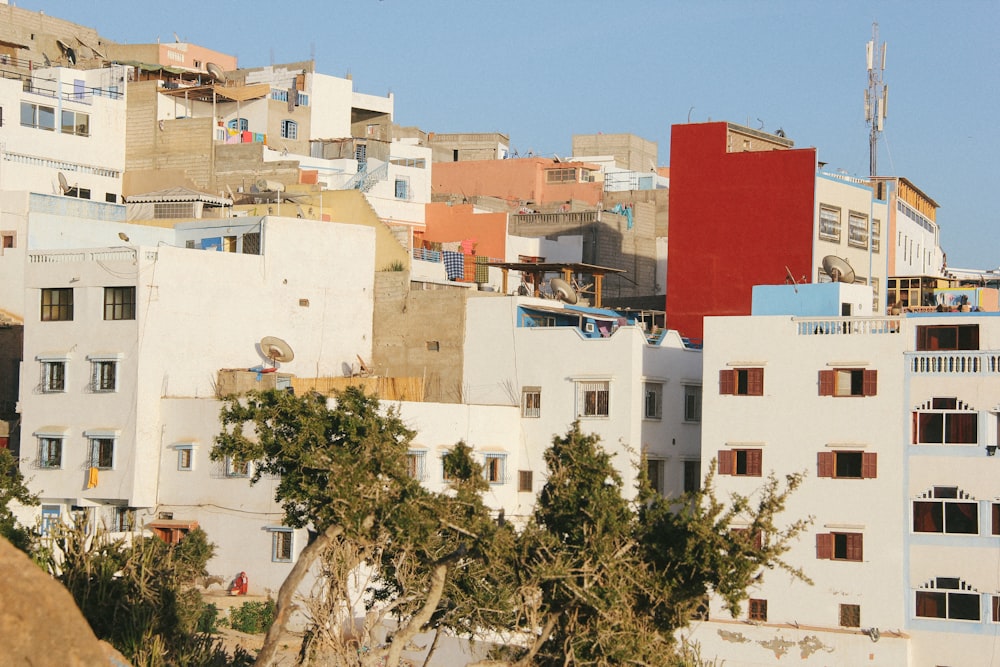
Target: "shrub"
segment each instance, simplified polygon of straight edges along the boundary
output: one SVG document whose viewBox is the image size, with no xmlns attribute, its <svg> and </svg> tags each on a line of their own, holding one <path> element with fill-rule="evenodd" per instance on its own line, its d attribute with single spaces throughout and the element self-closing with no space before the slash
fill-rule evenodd
<svg viewBox="0 0 1000 667">
<path fill-rule="evenodd" d="M 230 610 L 229 619 L 229 624 L 233 629 L 250 634 L 260 634 L 266 632 L 273 620 L 275 604 L 273 600 L 269 598 L 265 601 L 249 601 Z"/>
</svg>

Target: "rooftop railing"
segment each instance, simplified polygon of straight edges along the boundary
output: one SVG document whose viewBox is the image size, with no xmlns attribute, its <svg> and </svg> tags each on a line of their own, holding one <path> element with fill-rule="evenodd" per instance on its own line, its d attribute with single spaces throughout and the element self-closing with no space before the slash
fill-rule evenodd
<svg viewBox="0 0 1000 667">
<path fill-rule="evenodd" d="M 907 367 L 910 373 L 925 375 L 937 374 L 958 375 L 995 375 L 1000 374 L 1000 351 L 950 351 L 948 352 L 912 352 L 906 353 Z"/>
<path fill-rule="evenodd" d="M 143 259 L 147 261 L 153 261 L 157 259 L 157 250 L 140 250 L 133 248 L 105 248 L 94 250 L 52 251 L 27 252 L 28 264 L 39 264 L 89 262 L 116 262 L 120 261 L 129 262 L 135 262 L 140 253 Z"/>
<path fill-rule="evenodd" d="M 810 318 L 792 318 L 796 325 L 798 335 L 870 335 L 893 334 L 899 333 L 901 329 L 901 319 L 897 317 L 846 317 Z"/>
</svg>

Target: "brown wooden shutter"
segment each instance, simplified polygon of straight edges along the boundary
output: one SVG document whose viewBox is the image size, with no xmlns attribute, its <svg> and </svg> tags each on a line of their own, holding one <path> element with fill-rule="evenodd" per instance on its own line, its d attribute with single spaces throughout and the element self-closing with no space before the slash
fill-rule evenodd
<svg viewBox="0 0 1000 667">
<path fill-rule="evenodd" d="M 720 475 L 733 475 L 733 468 L 734 452 L 730 450 L 720 450 L 718 454 L 718 471 Z"/>
<path fill-rule="evenodd" d="M 831 559 L 833 551 L 833 535 L 828 533 L 816 534 L 816 555 L 817 559 Z"/>
<path fill-rule="evenodd" d="M 823 478 L 832 478 L 834 475 L 835 456 L 833 452 L 819 452 L 817 455 L 817 476 Z"/>
<path fill-rule="evenodd" d="M 877 393 L 877 370 L 870 370 L 866 369 L 863 373 L 863 396 L 875 396 Z"/>
<path fill-rule="evenodd" d="M 819 396 L 833 396 L 835 392 L 835 372 L 832 370 L 819 370 Z"/>
<path fill-rule="evenodd" d="M 865 452 L 862 456 L 862 478 L 877 478 L 877 453 L 869 452 Z"/>
<path fill-rule="evenodd" d="M 724 369 L 719 371 L 719 379 L 720 395 L 730 395 L 735 394 L 735 370 L 729 369 Z"/>
<path fill-rule="evenodd" d="M 846 559 L 853 561 L 863 561 L 863 534 L 859 533 L 850 533 L 846 535 L 846 544 L 847 548 Z"/>
<path fill-rule="evenodd" d="M 747 395 L 763 396 L 764 368 L 751 368 L 747 370 L 748 387 L 747 390 Z"/>
<path fill-rule="evenodd" d="M 746 450 L 747 462 L 747 476 L 762 476 L 762 450 L 758 449 Z"/>
</svg>

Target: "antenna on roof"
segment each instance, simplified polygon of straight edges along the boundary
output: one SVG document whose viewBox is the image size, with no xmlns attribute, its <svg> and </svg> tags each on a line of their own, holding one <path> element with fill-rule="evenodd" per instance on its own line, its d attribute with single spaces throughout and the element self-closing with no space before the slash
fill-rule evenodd
<svg viewBox="0 0 1000 667">
<path fill-rule="evenodd" d="M 882 133 L 887 110 L 887 85 L 883 83 L 882 76 L 885 68 L 886 52 L 886 45 L 884 41 L 880 46 L 878 40 L 878 22 L 873 22 L 872 32 L 873 36 L 866 46 L 866 53 L 868 76 L 868 86 L 865 92 L 865 119 L 870 128 L 869 132 L 870 154 L 870 176 L 874 178 L 877 174 L 877 149 L 878 137 Z"/>
</svg>

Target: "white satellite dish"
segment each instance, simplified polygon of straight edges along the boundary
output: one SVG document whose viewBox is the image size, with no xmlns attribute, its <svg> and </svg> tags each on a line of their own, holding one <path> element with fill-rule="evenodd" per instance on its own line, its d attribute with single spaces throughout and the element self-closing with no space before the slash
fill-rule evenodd
<svg viewBox="0 0 1000 667">
<path fill-rule="evenodd" d="M 65 176 L 62 172 L 58 172 L 57 175 L 60 190 L 64 195 L 70 188 L 69 184 Z"/>
<path fill-rule="evenodd" d="M 263 192 L 267 191 L 274 192 L 280 192 L 284 191 L 284 184 L 280 182 L 263 179 L 258 179 L 255 184 L 259 191 Z"/>
<path fill-rule="evenodd" d="M 578 296 L 569 283 L 559 278 L 552 278 L 549 284 L 552 292 L 558 300 L 571 304 L 576 304 L 578 300 Z"/>
<path fill-rule="evenodd" d="M 294 358 L 294 352 L 288 343 L 279 338 L 271 336 L 264 336 L 260 342 L 260 348 L 264 356 L 272 362 L 272 366 L 275 362 L 291 362 Z"/>
<path fill-rule="evenodd" d="M 225 72 L 220 66 L 212 62 L 206 62 L 205 67 L 209 75 L 217 82 L 224 83 L 227 79 Z"/>
<path fill-rule="evenodd" d="M 853 269 L 846 259 L 840 258 L 834 255 L 828 255 L 823 258 L 822 263 L 822 267 L 824 271 L 834 282 L 851 283 L 855 283 L 855 273 Z"/>
</svg>

